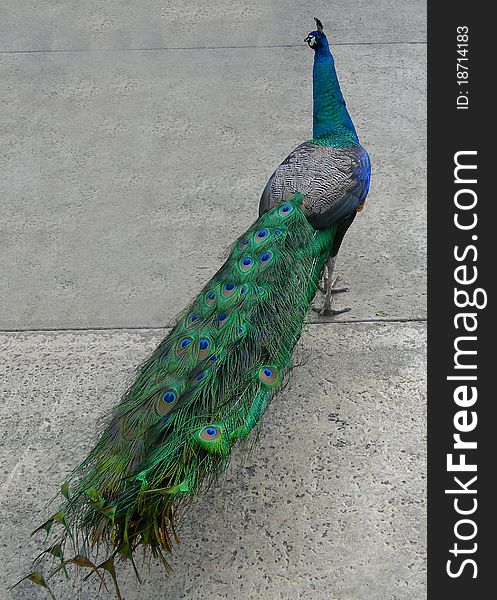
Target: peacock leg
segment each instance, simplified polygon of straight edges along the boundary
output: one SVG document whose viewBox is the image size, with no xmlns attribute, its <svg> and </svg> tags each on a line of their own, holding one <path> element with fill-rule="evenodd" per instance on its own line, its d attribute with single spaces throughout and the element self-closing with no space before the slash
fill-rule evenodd
<svg viewBox="0 0 497 600">
<path fill-rule="evenodd" d="M 346 292 L 350 290 L 346 287 L 342 288 L 338 288 L 334 287 L 338 277 L 333 278 L 333 274 L 336 262 L 336 254 L 334 257 L 330 257 L 325 268 L 325 272 L 323 280 L 324 290 L 322 290 L 325 295 L 325 299 L 321 308 L 313 305 L 312 308 L 314 311 L 318 312 L 320 316 L 341 314 L 350 311 L 349 307 L 341 309 L 336 309 L 332 308 L 332 295 L 338 293 Z"/>
<path fill-rule="evenodd" d="M 324 294 L 326 294 L 327 287 L 328 285 L 329 273 L 328 264 L 326 264 L 324 268 L 322 277 L 320 282 L 318 286 L 318 289 Z"/>
</svg>

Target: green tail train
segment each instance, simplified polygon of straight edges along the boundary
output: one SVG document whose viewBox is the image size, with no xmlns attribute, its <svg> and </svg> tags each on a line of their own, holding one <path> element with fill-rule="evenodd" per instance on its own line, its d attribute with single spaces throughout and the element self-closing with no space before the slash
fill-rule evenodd
<svg viewBox="0 0 497 600">
<path fill-rule="evenodd" d="M 115 580 L 114 557 L 132 557 L 139 545 L 150 548 L 152 555 L 161 557 L 167 569 L 164 553 L 170 552 L 176 537 L 174 523 L 177 512 L 221 474 L 227 465 L 232 447 L 256 426 L 291 366 L 293 350 L 301 334 L 304 320 L 332 245 L 336 226 L 319 232 L 309 224 L 300 207 L 303 196 L 296 194 L 291 200 L 275 207 L 261 217 L 237 240 L 228 259 L 188 308 L 178 318 L 175 326 L 142 367 L 135 382 L 109 416 L 105 431 L 95 447 L 62 488 L 64 502 L 59 511 L 40 528 L 49 533 L 53 525 L 60 527 L 60 538 L 48 551 L 59 561 L 54 571 L 64 570 L 71 563 L 96 569 L 89 558 L 91 549 L 104 543 L 110 550 L 109 559 L 97 567 L 108 571 Z M 41 573 L 36 572 L 28 577 L 36 583 L 47 584 Z"/>
</svg>

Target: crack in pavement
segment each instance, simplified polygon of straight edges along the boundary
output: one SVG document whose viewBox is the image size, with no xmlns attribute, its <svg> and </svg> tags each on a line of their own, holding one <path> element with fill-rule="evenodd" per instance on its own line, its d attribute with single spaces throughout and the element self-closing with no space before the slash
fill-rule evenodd
<svg viewBox="0 0 497 600">
<path fill-rule="evenodd" d="M 6 334 L 25 333 L 48 333 L 71 332 L 110 332 L 114 331 L 118 332 L 123 331 L 165 331 L 173 328 L 171 326 L 124 326 L 120 327 L 78 327 L 56 328 L 45 328 L 23 329 L 19 328 L 5 329 L 0 330 L 0 335 Z M 373 323 L 427 323 L 427 318 L 402 318 L 380 319 L 361 319 L 353 320 L 353 319 L 337 321 L 306 321 L 303 325 L 318 325 L 322 326 Z"/>
<path fill-rule="evenodd" d="M 90 49 L 41 49 L 19 50 L 0 50 L 0 54 L 31 54 L 54 53 L 85 53 L 140 52 L 172 51 L 191 50 L 203 50 L 242 49 L 262 49 L 285 48 L 299 48 L 304 47 L 304 44 L 277 44 L 271 45 L 214 46 L 167 47 L 126 48 Z M 392 41 L 390 42 L 335 42 L 333 46 L 373 46 L 377 45 L 381 46 L 388 45 L 426 45 L 427 41 Z"/>
</svg>

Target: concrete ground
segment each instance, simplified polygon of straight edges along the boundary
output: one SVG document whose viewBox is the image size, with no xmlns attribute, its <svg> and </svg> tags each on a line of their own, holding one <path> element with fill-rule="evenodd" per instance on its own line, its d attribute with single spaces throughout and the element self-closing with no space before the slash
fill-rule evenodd
<svg viewBox="0 0 497 600">
<path fill-rule="evenodd" d="M 317 15 L 329 33 L 344 94 L 362 140 L 372 156 L 373 178 L 368 204 L 348 233 L 340 255 L 340 278 L 352 291 L 336 301 L 350 305 L 353 311 L 327 321 L 311 315 L 298 352 L 303 361 L 262 422 L 260 443 L 249 457 L 237 456 L 223 481 L 198 501 L 180 527 L 182 544 L 172 558 L 173 574 L 168 577 L 156 563 L 144 569 L 144 585 L 137 584 L 128 568 L 122 566 L 124 598 L 219 599 L 419 600 L 425 596 L 425 96 L 425 3 L 419 0 L 330 2 L 195 0 L 189 3 L 153 0 L 130 2 L 5 0 L 0 9 L 0 261 L 0 369 L 2 394 L 0 432 L 0 598 L 39 600 L 48 597 L 43 589 L 25 584 L 8 593 L 7 587 L 28 571 L 40 545 L 28 535 L 47 513 L 46 503 L 91 446 L 97 421 L 119 396 L 136 367 L 164 335 L 164 328 L 218 268 L 226 245 L 256 218 L 259 194 L 272 171 L 293 147 L 310 136 L 312 52 L 302 42 Z M 75 582 L 54 588 L 60 600 L 92 600 L 98 596 L 95 584 Z"/>
</svg>

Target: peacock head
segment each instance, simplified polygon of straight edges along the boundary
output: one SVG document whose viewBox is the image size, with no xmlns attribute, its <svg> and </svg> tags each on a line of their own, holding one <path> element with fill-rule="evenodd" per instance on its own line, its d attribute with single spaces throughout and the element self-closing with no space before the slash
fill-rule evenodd
<svg viewBox="0 0 497 600">
<path fill-rule="evenodd" d="M 304 40 L 312 49 L 316 51 L 320 48 L 328 45 L 326 37 L 323 30 L 323 24 L 319 19 L 315 18 L 317 29 L 309 34 Z"/>
</svg>

